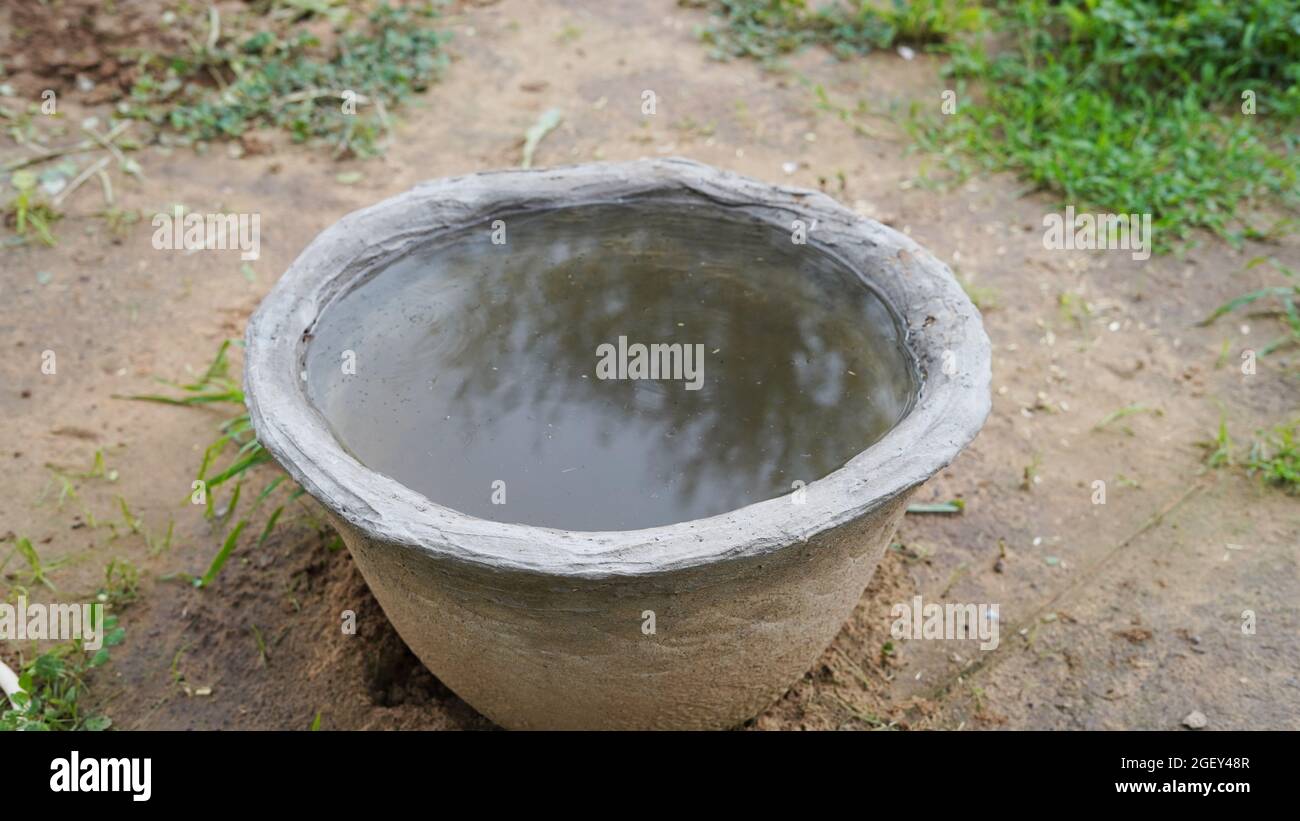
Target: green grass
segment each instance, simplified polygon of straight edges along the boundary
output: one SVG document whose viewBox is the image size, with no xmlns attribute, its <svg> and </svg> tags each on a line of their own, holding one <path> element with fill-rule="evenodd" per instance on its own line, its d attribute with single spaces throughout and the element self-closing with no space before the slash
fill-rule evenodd
<svg viewBox="0 0 1300 821">
<path fill-rule="evenodd" d="M 447 61 L 442 48 L 449 36 L 430 27 L 435 12 L 432 3 L 417 10 L 379 4 L 363 19 L 354 19 L 351 10 L 319 4 L 292 3 L 299 11 L 286 26 L 284 15 L 271 15 L 277 4 L 267 2 L 261 15 L 252 10 L 223 23 L 214 13 L 193 15 L 185 21 L 191 30 L 191 48 L 183 53 L 145 57 L 145 71 L 132 88 L 127 115 L 170 127 L 192 142 L 236 138 L 253 128 L 266 127 L 285 129 L 298 142 L 321 141 L 333 146 L 337 155 L 371 156 L 382 151 L 381 139 L 391 126 L 389 112 L 408 97 L 432 85 Z M 297 22 L 313 17 L 329 19 L 338 37 L 326 44 Z M 349 112 L 345 92 L 352 92 L 355 109 Z"/>
<path fill-rule="evenodd" d="M 1212 469 L 1241 465 L 1248 475 L 1256 477 L 1267 486 L 1275 487 L 1291 494 L 1300 494 L 1300 419 L 1277 425 L 1271 429 L 1258 431 L 1243 455 L 1237 453 L 1229 432 L 1226 418 L 1221 418 L 1215 437 L 1210 441 L 1201 443 L 1206 452 L 1205 465 Z"/>
<path fill-rule="evenodd" d="M 106 715 L 87 712 L 81 702 L 88 689 L 85 680 L 89 672 L 109 662 L 110 648 L 124 641 L 125 633 L 114 614 L 103 617 L 103 646 L 92 654 L 80 639 L 58 644 L 20 665 L 17 674 L 21 691 L 11 697 L 16 705 L 0 702 L 0 731 L 106 730 L 113 723 Z"/>
<path fill-rule="evenodd" d="M 963 513 L 965 508 L 965 500 L 957 499 L 949 502 L 937 503 L 919 503 L 909 505 L 906 510 L 906 514 L 942 514 L 955 515 Z"/>
<path fill-rule="evenodd" d="M 1286 346 L 1300 346 L 1300 312 L 1296 304 L 1300 299 L 1300 279 L 1296 271 L 1274 260 L 1262 258 L 1257 258 L 1248 263 L 1247 269 L 1267 262 L 1289 279 L 1294 281 L 1251 291 L 1235 298 L 1220 306 L 1199 324 L 1203 326 L 1210 324 L 1222 316 L 1274 297 L 1280 305 L 1280 310 L 1273 312 L 1281 317 L 1286 325 L 1286 333 L 1266 344 L 1258 353 L 1262 357 Z"/>
<path fill-rule="evenodd" d="M 699 32 L 717 58 L 746 57 L 769 63 L 808 46 L 822 45 L 845 58 L 907 42 L 949 55 L 943 72 L 956 96 L 956 110 L 943 110 L 940 99 L 913 102 L 907 125 L 913 137 L 957 180 L 976 173 L 1010 172 L 1081 211 L 1152 215 L 1153 248 L 1158 254 L 1185 247 L 1200 228 L 1239 246 L 1246 239 L 1277 239 L 1293 225 L 1300 198 L 1297 118 L 1300 114 L 1300 0 L 1247 0 L 1239 3 L 1199 0 L 924 0 L 916 2 L 844 0 L 814 7 L 803 0 L 678 0 L 683 5 L 707 8 L 715 18 Z"/>
<path fill-rule="evenodd" d="M 227 404 L 237 406 L 241 412 L 220 422 L 218 435 L 205 450 L 195 480 L 202 483 L 205 500 L 205 513 L 209 519 L 215 517 L 215 490 L 228 482 L 241 479 L 254 467 L 272 459 L 256 439 L 248 413 L 244 409 L 244 394 L 237 379 L 231 378 L 229 355 L 233 340 L 225 340 L 213 360 L 197 380 L 187 383 L 157 380 L 175 390 L 174 394 L 139 394 L 113 397 L 118 398 L 189 407 Z M 237 501 L 236 494 L 226 512 L 233 511 Z"/>
<path fill-rule="evenodd" d="M 110 608 L 118 607 L 136 601 L 139 596 L 139 571 L 132 563 L 124 559 L 117 558 L 110 560 L 105 570 L 104 583 L 96 593 L 96 600 Z"/>
<path fill-rule="evenodd" d="M 23 109 L 10 110 L 0 104 L 0 119 L 5 122 L 4 132 L 14 147 L 23 149 L 21 154 L 0 164 L 0 222 L 13 229 L 14 235 L 0 239 L 0 249 L 37 242 L 53 247 L 57 242 L 52 227 L 65 216 L 60 208 L 64 200 L 88 181 L 97 177 L 104 197 L 104 208 L 95 214 L 103 219 L 113 242 L 123 242 L 128 227 L 140 218 L 138 211 L 123 209 L 113 204 L 112 183 L 107 170 L 115 167 L 128 176 L 139 177 L 142 172 L 138 162 L 126 154 L 142 147 L 127 133 L 133 124 L 110 117 L 108 130 L 100 133 L 95 122 L 82 121 L 79 131 L 85 136 L 77 142 L 69 144 L 65 140 L 71 130 L 63 112 L 56 115 L 42 113 L 42 103 L 29 100 Z"/>
<path fill-rule="evenodd" d="M 948 47 L 952 58 L 945 71 L 959 95 L 955 114 L 926 114 L 915 119 L 911 130 L 922 146 L 945 155 L 952 170 L 969 174 L 968 158 L 984 171 L 1010 171 L 1072 205 L 1115 213 L 1152 213 L 1157 252 L 1183 245 L 1195 229 L 1206 229 L 1232 242 L 1278 235 L 1287 225 L 1299 202 L 1295 120 L 1300 107 L 1300 0 L 1276 0 L 1236 3 L 1166 0 L 1002 0 L 992 18 L 993 46 L 985 49 L 987 39 L 969 38 Z M 1242 92 L 1254 93 L 1255 115 L 1243 114 Z"/>
<path fill-rule="evenodd" d="M 15 550 L 19 556 L 25 560 L 31 573 L 29 584 L 34 585 L 39 584 L 43 585 L 53 592 L 57 592 L 55 585 L 49 580 L 47 574 L 53 567 L 44 564 L 35 548 L 27 537 L 18 537 L 15 541 Z"/>
<path fill-rule="evenodd" d="M 1213 439 L 1202 443 L 1202 448 L 1206 451 L 1205 464 L 1212 469 L 1234 465 L 1233 444 L 1226 420 L 1226 415 L 1221 415 L 1219 424 Z"/>
<path fill-rule="evenodd" d="M 1151 413 L 1157 416 L 1163 416 L 1163 411 L 1159 409 L 1153 409 L 1137 404 L 1132 404 L 1108 414 L 1091 429 L 1095 432 L 1103 431 L 1114 423 L 1131 416 L 1146 413 Z M 1134 436 L 1134 431 L 1126 425 L 1121 425 L 1119 429 L 1127 435 Z"/>
<path fill-rule="evenodd" d="M 88 688 L 86 680 L 91 671 L 109 663 L 109 648 L 116 647 L 126 639 L 126 630 L 118 626 L 116 613 L 103 614 L 103 645 L 92 653 L 79 638 L 54 645 L 18 665 L 18 686 L 22 690 L 10 696 L 17 704 L 11 704 L 0 695 L 0 730 L 106 730 L 114 723 L 104 714 L 87 711 L 84 701 Z M 113 560 L 104 571 L 105 587 L 100 590 L 98 600 L 109 610 L 134 600 L 137 575 L 131 565 Z"/>
<path fill-rule="evenodd" d="M 238 380 L 231 375 L 230 351 L 240 342 L 225 339 L 204 372 L 191 383 L 157 380 L 172 389 L 172 393 L 126 395 L 113 397 L 183 407 L 207 407 L 236 406 L 237 412 L 219 423 L 217 436 L 205 449 L 194 480 L 201 487 L 205 518 L 226 522 L 235 521 L 204 573 L 200 576 L 184 573 L 173 574 L 170 578 L 178 578 L 198 588 L 208 587 L 216 578 L 238 545 L 239 539 L 254 513 L 285 483 L 287 476 L 279 475 L 266 482 L 244 517 L 235 520 L 244 485 L 254 468 L 273 459 L 257 440 L 244 401 L 244 394 Z M 288 504 L 298 501 L 306 492 L 290 480 L 291 491 L 286 502 L 272 509 L 254 546 L 262 547 L 272 534 Z M 219 512 L 216 505 L 217 489 L 230 483 L 235 484 L 228 500 Z M 160 552 L 170 544 L 172 529 L 170 525 L 165 540 L 161 544 L 146 535 L 152 554 Z M 185 498 L 186 503 L 194 502 L 196 490 Z M 124 514 L 128 522 L 133 521 L 124 507 Z"/>
<path fill-rule="evenodd" d="M 844 59 L 901 44 L 921 46 L 942 41 L 957 32 L 977 28 L 983 13 L 978 6 L 953 0 L 922 0 L 918 2 L 866 2 L 862 0 L 844 0 L 813 6 L 805 0 L 679 0 L 679 5 L 706 8 L 721 20 L 700 29 L 699 35 L 719 60 L 737 57 L 755 58 L 769 64 L 781 57 L 814 45 L 826 47 Z"/>
<path fill-rule="evenodd" d="M 24 170 L 14 171 L 8 182 L 15 190 L 15 195 L 3 208 L 4 222 L 13 224 L 15 234 L 24 240 L 34 237 L 49 246 L 55 245 L 56 241 L 50 227 L 62 216 L 56 209 L 41 199 L 37 190 L 37 178 L 34 173 Z"/>
<path fill-rule="evenodd" d="M 1291 494 L 1300 494 L 1300 419 L 1287 424 L 1280 425 L 1269 431 L 1261 432 L 1252 443 L 1245 462 L 1248 472 L 1256 476 L 1267 485 L 1277 487 Z"/>
<path fill-rule="evenodd" d="M 212 560 L 207 570 L 202 576 L 192 582 L 195 587 L 207 587 L 213 582 L 233 551 L 244 528 L 249 523 L 245 520 L 240 520 L 228 534 L 219 551 Z"/>
</svg>

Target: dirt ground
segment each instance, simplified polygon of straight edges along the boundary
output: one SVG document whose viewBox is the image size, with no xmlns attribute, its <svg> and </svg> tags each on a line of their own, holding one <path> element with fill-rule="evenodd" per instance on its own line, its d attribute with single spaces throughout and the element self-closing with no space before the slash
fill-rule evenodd
<svg viewBox="0 0 1300 821">
<path fill-rule="evenodd" d="M 1238 354 L 1281 333 L 1275 320 L 1232 317 L 1204 329 L 1193 324 L 1225 300 L 1277 278 L 1244 262 L 1265 253 L 1300 268 L 1296 239 L 1237 250 L 1208 237 L 1184 254 L 1133 261 L 1127 253 L 1044 250 L 1041 218 L 1064 204 L 1007 176 L 979 177 L 949 190 L 924 181 L 937 162 L 913 150 L 898 122 L 910 103 L 940 106 L 938 60 L 881 53 L 846 63 L 810 50 L 777 74 L 748 62 L 714 63 L 692 33 L 705 16 L 669 1 L 601 3 L 507 0 L 458 8 L 448 20 L 455 58 L 443 82 L 399 112 L 395 140 L 382 160 L 343 163 L 281 140 L 270 153 L 233 158 L 222 144 L 205 153 L 155 147 L 135 153 L 143 178 L 115 180 L 122 206 L 145 209 L 146 218 L 115 243 L 101 218 L 98 185 L 85 185 L 66 202 L 57 245 L 5 248 L 0 263 L 0 411 L 6 467 L 0 482 L 0 562 L 16 536 L 30 536 L 65 601 L 93 596 L 110 558 L 126 558 L 142 570 L 140 597 L 119 613 L 128 638 L 92 681 L 91 699 L 120 729 L 307 728 L 319 712 L 322 728 L 488 728 L 492 725 L 425 671 L 394 634 L 347 555 L 298 511 L 261 548 L 247 538 L 210 589 L 198 590 L 164 576 L 205 569 L 224 535 L 184 500 L 221 413 L 113 399 L 204 368 L 223 339 L 241 336 L 248 315 L 299 251 L 338 217 L 431 178 L 519 164 L 522 135 L 548 107 L 563 109 L 564 122 L 537 150 L 539 166 L 676 154 L 771 181 L 816 188 L 913 236 L 980 289 L 994 354 L 994 412 L 974 445 L 919 493 L 917 501 L 965 500 L 961 516 L 909 516 L 849 622 L 812 670 L 749 726 L 762 729 L 981 728 L 1175 729 L 1196 709 L 1212 728 L 1300 729 L 1300 519 L 1295 499 L 1232 470 L 1203 470 L 1201 448 L 1224 414 L 1237 440 L 1297 413 L 1296 352 L 1265 357 L 1254 376 L 1240 373 Z M 174 203 L 196 210 L 261 213 L 262 255 L 246 278 L 236 251 L 154 251 L 147 216 Z M 916 595 L 929 602 L 998 603 L 1002 638 L 996 650 L 981 651 L 974 641 L 891 640 L 891 607 Z M 47 464 L 85 471 L 100 448 L 117 477 L 79 481 L 80 502 L 101 521 L 117 519 L 119 495 L 155 534 L 176 523 L 171 547 L 153 556 L 142 537 L 89 526 L 77 502 L 55 503 Z M 1094 429 L 1108 414 L 1134 404 L 1154 410 Z M 868 110 L 845 118 L 817 103 L 817 84 L 837 107 Z M 358 613 L 358 634 L 341 635 L 339 613 Z M 58 352 L 57 375 L 41 373 L 44 350 Z M 68 103 L 69 119 L 109 110 Z M 657 112 L 641 115 L 644 90 L 656 92 Z M 24 576 L 16 559 L 5 568 L 4 587 Z M 1094 480 L 1107 483 L 1106 504 L 1093 504 Z M 1258 617 L 1254 635 L 1240 629 L 1247 609 Z M 0 656 L 16 665 L 16 647 L 6 642 Z M 361 181 L 342 185 L 337 175 L 353 170 Z M 267 465 L 250 489 L 277 473 Z"/>
<path fill-rule="evenodd" d="M 0 51 L 5 57 L 6 80 L 28 98 L 38 98 L 43 89 L 54 89 L 61 95 L 89 104 L 108 102 L 129 89 L 139 73 L 127 55 L 135 50 L 148 48 L 174 50 L 184 42 L 178 28 L 161 21 L 167 5 L 165 0 L 134 0 L 124 3 L 101 3 L 96 0 L 60 0 L 54 3 L 15 3 L 0 11 Z M 76 82 L 79 76 L 94 86 L 81 86 Z"/>
</svg>

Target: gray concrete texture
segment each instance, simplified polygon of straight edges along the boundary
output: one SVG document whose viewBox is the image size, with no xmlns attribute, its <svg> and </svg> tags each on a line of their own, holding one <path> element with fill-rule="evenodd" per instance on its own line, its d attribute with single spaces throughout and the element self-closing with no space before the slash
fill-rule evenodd
<svg viewBox="0 0 1300 821">
<path fill-rule="evenodd" d="M 763 183 L 686 160 L 670 159 L 481 173 L 434 181 L 343 218 L 309 245 L 262 303 L 248 326 L 245 379 L 248 406 L 259 439 L 293 477 L 326 507 L 374 595 L 403 639 L 427 667 L 462 698 L 497 723 L 507 728 L 720 728 L 733 726 L 760 712 L 811 666 L 854 609 L 917 486 L 951 462 L 979 431 L 990 409 L 990 346 L 979 314 L 947 267 L 900 232 L 858 215 L 818 192 Z M 809 233 L 809 252 L 835 254 L 863 276 L 901 317 L 923 382 L 918 402 L 895 428 L 840 469 L 808 485 L 804 505 L 783 496 L 705 519 L 628 532 L 574 532 L 485 521 L 447 509 L 359 463 L 343 450 L 306 397 L 301 372 L 313 325 L 333 300 L 420 243 L 516 212 L 614 200 L 680 202 L 716 208 L 788 229 L 795 219 L 816 227 Z M 654 611 L 656 631 L 648 635 L 642 630 L 645 610 Z"/>
</svg>

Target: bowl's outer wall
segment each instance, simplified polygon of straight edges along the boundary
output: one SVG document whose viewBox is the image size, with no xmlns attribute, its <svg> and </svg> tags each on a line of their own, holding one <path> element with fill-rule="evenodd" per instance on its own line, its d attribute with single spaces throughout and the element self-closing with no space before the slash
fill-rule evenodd
<svg viewBox="0 0 1300 821">
<path fill-rule="evenodd" d="M 696 728 L 733 726 L 755 715 L 809 669 L 852 612 L 904 510 L 907 497 L 974 438 L 990 410 L 990 345 L 976 309 L 945 266 L 903 234 L 858 216 L 819 192 L 773 186 L 678 158 L 481 174 L 432 182 L 342 219 L 305 249 L 249 321 L 245 362 L 246 401 L 260 442 L 331 515 L 371 589 L 400 635 L 435 675 L 478 710 L 505 727 L 629 727 Z M 807 485 L 805 505 L 782 496 L 710 518 L 641 530 L 588 533 L 488 522 L 443 507 L 361 464 L 344 452 L 301 388 L 302 357 L 316 320 L 338 294 L 431 236 L 489 222 L 503 208 L 565 207 L 609 199 L 681 197 L 780 225 L 802 218 L 823 250 L 839 254 L 878 288 L 904 320 L 924 383 L 916 406 L 895 428 L 840 469 Z M 641 632 L 646 610 L 654 612 L 655 634 Z"/>
<path fill-rule="evenodd" d="M 516 570 L 492 570 L 373 540 L 343 520 L 334 521 L 367 583 L 403 640 L 442 682 L 495 723 L 510 729 L 721 729 L 735 726 L 760 713 L 810 668 L 852 614 L 904 512 L 910 490 L 860 518 L 773 553 L 653 575 L 600 580 L 568 579 Z M 654 614 L 654 634 L 646 633 L 647 610 Z"/>
</svg>

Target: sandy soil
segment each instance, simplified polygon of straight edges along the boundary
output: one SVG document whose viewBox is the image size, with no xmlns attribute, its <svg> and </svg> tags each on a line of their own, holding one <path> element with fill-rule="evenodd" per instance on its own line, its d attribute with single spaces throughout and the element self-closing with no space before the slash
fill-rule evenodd
<svg viewBox="0 0 1300 821">
<path fill-rule="evenodd" d="M 911 102 L 939 106 L 942 87 L 935 60 L 880 54 L 848 63 L 811 51 L 775 75 L 751 63 L 712 63 L 691 32 L 704 17 L 668 1 L 596 3 L 507 1 L 466 7 L 449 20 L 456 58 L 444 81 L 401 111 L 394 144 L 382 160 L 347 164 L 280 141 L 271 153 L 232 159 L 221 145 L 204 154 L 156 147 L 137 153 L 144 179 L 117 181 L 121 204 L 151 212 L 171 205 L 262 214 L 262 255 L 249 282 L 235 252 L 172 253 L 152 249 L 147 218 L 115 243 L 101 219 L 98 185 L 86 185 L 68 200 L 58 246 L 5 249 L 0 279 L 0 400 L 6 468 L 0 472 L 0 535 L 31 537 L 65 600 L 83 600 L 94 592 L 111 557 L 127 558 L 142 570 L 141 596 L 120 613 L 128 638 L 93 682 L 91 697 L 122 728 L 306 728 L 319 711 L 325 728 L 486 728 L 492 726 L 422 668 L 394 634 L 347 556 L 299 510 L 259 549 L 248 538 L 210 589 L 197 590 L 163 576 L 204 569 L 224 535 L 182 500 L 221 414 L 112 399 L 203 368 L 222 339 L 241 336 L 247 315 L 314 234 L 347 213 L 429 178 L 518 164 L 523 133 L 547 107 L 562 108 L 565 122 L 538 150 L 538 165 L 677 154 L 773 181 L 816 187 L 911 235 L 996 298 L 985 319 L 994 345 L 994 413 L 974 446 L 920 492 L 918 501 L 966 500 L 961 517 L 909 516 L 849 623 L 811 671 L 750 725 L 759 728 L 1177 728 L 1191 710 L 1204 712 L 1211 728 L 1300 728 L 1300 521 L 1295 500 L 1232 471 L 1203 472 L 1199 447 L 1224 413 L 1239 440 L 1296 412 L 1295 352 L 1262 360 L 1257 375 L 1240 374 L 1237 355 L 1279 332 L 1274 320 L 1234 318 L 1204 329 L 1193 323 L 1232 296 L 1270 281 L 1266 268 L 1243 270 L 1246 259 L 1266 253 L 1300 267 L 1297 242 L 1235 250 L 1208 237 L 1187 254 L 1135 262 L 1123 253 L 1049 251 L 1042 248 L 1042 216 L 1064 205 L 1007 177 L 980 178 L 948 191 L 923 182 L 936 161 L 912 151 L 896 120 Z M 891 607 L 919 594 L 926 600 L 999 604 L 1002 643 L 984 653 L 972 642 L 890 640 Z M 119 495 L 154 533 L 177 528 L 171 548 L 153 556 L 141 537 L 89 526 L 77 502 L 41 498 L 53 465 L 85 471 L 100 448 L 119 478 L 80 480 L 81 503 L 101 521 L 117 519 Z M 1093 430 L 1107 414 L 1134 403 L 1157 410 Z M 818 83 L 837 105 L 872 112 L 845 120 L 817 104 Z M 341 635 L 339 613 L 358 613 L 358 634 Z M 0 587 L 26 580 L 19 562 L 10 561 Z M 41 374 L 44 350 L 58 352 L 57 375 Z M 640 114 L 644 89 L 658 96 L 654 116 Z M 1107 504 L 1093 505 L 1092 482 L 1107 482 Z M 1245 609 L 1258 614 L 1254 636 L 1239 629 Z M 107 111 L 67 104 L 66 118 Z M 344 171 L 361 172 L 360 183 L 339 184 Z M 1091 310 L 1071 316 L 1061 297 Z M 0 656 L 15 664 L 16 647 L 5 644 Z M 276 474 L 265 466 L 250 491 Z M 1215 367 L 1227 339 L 1227 365 Z"/>
</svg>

